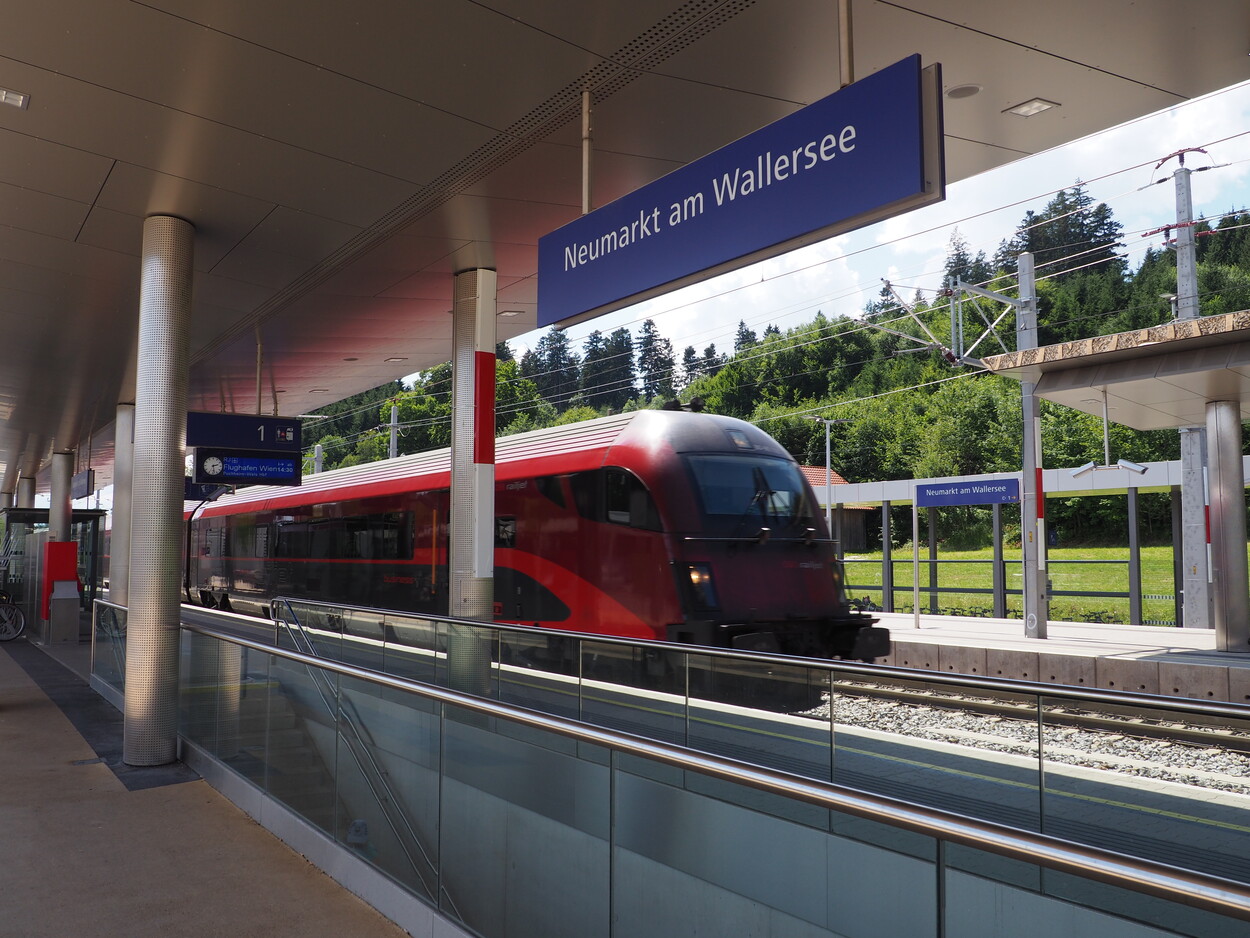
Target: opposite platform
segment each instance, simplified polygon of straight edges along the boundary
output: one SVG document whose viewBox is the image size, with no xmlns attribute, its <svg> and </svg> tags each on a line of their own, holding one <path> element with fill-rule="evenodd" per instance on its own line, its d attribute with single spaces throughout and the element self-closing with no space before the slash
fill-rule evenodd
<svg viewBox="0 0 1250 938">
<path fill-rule="evenodd" d="M 1216 652 L 1216 633 L 1211 630 L 1063 622 L 1049 622 L 1047 639 L 1028 639 L 1021 620 L 922 615 L 917 629 L 912 614 L 874 613 L 891 632 L 892 654 L 877 661 L 884 664 L 989 677 L 1095 687 L 1109 690 L 1183 697 L 1250 705 L 1250 655 Z"/>
<path fill-rule="evenodd" d="M 120 716 L 71 672 L 22 638 L 0 650 L 0 826 L 6 873 L 0 934 L 33 938 L 73 936 L 194 936 L 213 935 L 315 938 L 319 936 L 403 936 L 402 931 L 259 826 L 187 768 L 129 769 L 120 766 Z"/>
</svg>

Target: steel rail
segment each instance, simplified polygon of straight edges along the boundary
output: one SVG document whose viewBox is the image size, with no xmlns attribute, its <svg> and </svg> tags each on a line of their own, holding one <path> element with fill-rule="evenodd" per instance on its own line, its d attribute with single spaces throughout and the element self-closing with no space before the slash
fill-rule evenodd
<svg viewBox="0 0 1250 938">
<path fill-rule="evenodd" d="M 517 624 L 466 619 L 286 597 L 276 597 L 271 603 L 313 607 L 334 612 L 348 612 L 383 618 L 404 618 L 472 627 L 500 632 L 504 631 L 631 647 L 704 658 L 711 657 L 796 669 L 804 668 L 855 675 L 866 680 L 896 679 L 1020 695 L 1152 709 L 1224 719 L 1250 720 L 1250 706 L 1238 704 L 1041 682 L 1037 682 L 845 661 L 743 651 L 734 649 L 625 638 L 592 633 L 539 628 Z M 217 613 L 197 606 L 185 606 L 186 609 Z"/>
<path fill-rule="evenodd" d="M 1041 835 L 1024 832 L 848 788 L 775 771 L 725 758 L 512 706 L 269 645 L 205 626 L 184 625 L 183 630 L 270 655 L 513 723 L 788 798 L 991 853 L 1245 921 L 1250 921 L 1250 888 L 1228 880 L 1190 872 Z"/>
</svg>

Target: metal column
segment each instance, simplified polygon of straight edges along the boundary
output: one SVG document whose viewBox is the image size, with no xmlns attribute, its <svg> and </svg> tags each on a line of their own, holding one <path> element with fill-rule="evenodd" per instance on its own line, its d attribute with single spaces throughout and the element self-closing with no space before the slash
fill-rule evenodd
<svg viewBox="0 0 1250 938">
<path fill-rule="evenodd" d="M 993 544 L 992 599 L 993 617 L 998 618 L 1006 618 L 1007 614 L 1006 585 L 1006 573 L 1004 561 L 1002 515 L 1002 506 L 994 503 L 992 510 Z"/>
<path fill-rule="evenodd" d="M 486 621 L 493 620 L 496 291 L 496 272 L 484 268 L 457 273 L 454 286 L 453 333 L 455 346 L 452 451 L 450 615 Z M 448 662 L 450 687 L 472 693 L 484 693 L 489 687 L 489 640 L 483 632 L 466 627 L 453 627 L 449 636 Z"/>
<path fill-rule="evenodd" d="M 116 406 L 111 541 L 109 551 L 109 600 L 123 606 L 128 605 L 130 560 L 135 408 L 134 403 L 123 403 Z"/>
<path fill-rule="evenodd" d="M 20 508 L 33 508 L 34 504 L 36 484 L 36 480 L 32 477 L 19 477 L 17 485 L 15 507 Z"/>
<path fill-rule="evenodd" d="M 1210 471 L 1211 529 L 1213 589 L 1213 617 L 1218 650 L 1228 652 L 1250 652 L 1250 577 L 1247 570 L 1246 551 L 1247 534 L 1244 477 L 1242 466 L 1242 433 L 1239 401 L 1215 401 L 1206 405 Z"/>
<path fill-rule="evenodd" d="M 1187 628 L 1212 628 L 1211 613 L 1212 601 L 1208 566 L 1207 493 L 1206 465 L 1207 431 L 1202 427 L 1180 428 L 1181 484 L 1181 526 L 1183 614 L 1182 625 Z"/>
<path fill-rule="evenodd" d="M 1143 620 L 1141 561 L 1139 529 L 1139 495 L 1137 487 L 1133 486 L 1127 489 L 1127 502 L 1129 557 L 1128 575 L 1129 583 L 1129 618 L 1130 624 L 1142 624 Z"/>
<path fill-rule="evenodd" d="M 57 452 L 52 455 L 50 470 L 49 541 L 61 542 L 70 541 L 71 498 L 70 494 L 74 465 L 74 453 Z"/>
<path fill-rule="evenodd" d="M 929 590 L 929 610 L 931 614 L 937 614 L 939 610 L 938 591 L 937 538 L 937 510 L 934 506 L 926 508 L 927 516 L 928 568 Z"/>
<path fill-rule="evenodd" d="M 135 415 L 132 526 L 126 671 L 123 760 L 130 765 L 160 765 L 177 758 L 177 726 L 180 581 L 189 327 L 190 323 L 194 226 L 182 219 L 155 215 L 144 220 Z"/>
<path fill-rule="evenodd" d="M 1042 489 L 1040 410 L 1033 382 L 1021 382 L 1023 419 L 1021 528 L 1023 580 L 1023 609 L 1026 638 L 1047 638 L 1048 608 L 1044 511 L 1044 493 Z M 1037 348 L 1037 310 L 1033 255 L 1023 252 L 1018 258 L 1019 293 L 1022 304 L 1017 310 L 1017 349 Z"/>
<path fill-rule="evenodd" d="M 881 513 L 882 537 L 882 610 L 886 612 L 894 612 L 893 569 L 892 550 L 892 530 L 890 514 L 891 503 L 887 500 L 882 502 Z"/>
</svg>

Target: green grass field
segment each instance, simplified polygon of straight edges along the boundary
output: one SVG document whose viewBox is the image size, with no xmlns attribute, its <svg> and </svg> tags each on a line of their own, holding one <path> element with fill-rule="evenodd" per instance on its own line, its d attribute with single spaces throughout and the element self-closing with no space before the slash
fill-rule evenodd
<svg viewBox="0 0 1250 938">
<path fill-rule="evenodd" d="M 1129 599 L 1124 597 L 1054 595 L 1065 591 L 1127 593 L 1129 585 L 1128 548 L 1076 548 L 1053 548 L 1048 551 L 1048 569 L 1052 592 L 1049 619 L 1058 620 L 1125 623 L 1129 622 Z M 989 548 L 972 551 L 938 550 L 937 587 L 953 591 L 936 593 L 938 612 L 956 615 L 992 615 L 993 551 Z M 1173 552 L 1170 546 L 1141 548 L 1143 619 L 1150 624 L 1174 624 Z M 865 597 L 879 606 L 882 602 L 881 552 L 847 555 L 848 594 L 857 599 Z M 910 546 L 892 551 L 895 611 L 913 611 L 912 552 Z M 1004 553 L 1009 618 L 1022 616 L 1021 583 L 1021 558 L 1018 550 Z M 922 548 L 920 574 L 922 611 L 930 610 L 930 568 L 926 548 Z"/>
</svg>

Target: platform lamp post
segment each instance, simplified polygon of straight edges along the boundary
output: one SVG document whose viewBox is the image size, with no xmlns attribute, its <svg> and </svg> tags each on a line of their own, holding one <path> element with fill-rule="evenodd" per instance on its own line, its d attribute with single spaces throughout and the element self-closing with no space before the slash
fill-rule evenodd
<svg viewBox="0 0 1250 938">
<path fill-rule="evenodd" d="M 831 448 L 830 427 L 834 424 L 850 422 L 848 418 L 828 418 L 816 415 L 805 415 L 804 419 L 825 424 L 825 467 L 826 471 L 825 484 L 825 507 L 826 525 L 831 537 L 833 529 L 832 522 L 831 465 Z"/>
</svg>

